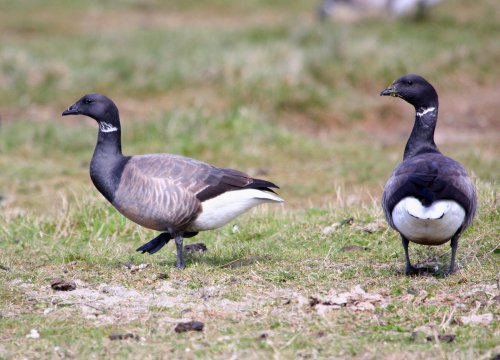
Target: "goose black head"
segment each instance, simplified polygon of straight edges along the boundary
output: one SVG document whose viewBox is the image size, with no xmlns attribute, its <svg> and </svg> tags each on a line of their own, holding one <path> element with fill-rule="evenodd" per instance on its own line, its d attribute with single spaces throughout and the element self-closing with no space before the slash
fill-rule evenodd
<svg viewBox="0 0 500 360">
<path fill-rule="evenodd" d="M 106 132 L 117 131 L 120 127 L 119 116 L 118 109 L 112 100 L 105 96 L 97 93 L 93 93 L 85 95 L 76 102 L 67 108 L 62 114 L 62 116 L 71 115 L 83 115 L 88 116 L 94 119 L 98 122 L 101 131 Z"/>
<path fill-rule="evenodd" d="M 433 86 L 421 76 L 414 74 L 409 74 L 402 76 L 396 80 L 379 94 L 382 96 L 388 96 L 399 97 L 411 104 L 417 109 L 422 108 L 427 108 L 433 106 L 437 106 L 438 100 L 438 96 Z"/>
</svg>

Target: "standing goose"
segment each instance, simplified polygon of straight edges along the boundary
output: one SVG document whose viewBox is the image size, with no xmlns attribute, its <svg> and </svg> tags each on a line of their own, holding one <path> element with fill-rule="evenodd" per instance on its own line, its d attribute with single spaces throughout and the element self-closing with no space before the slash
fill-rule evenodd
<svg viewBox="0 0 500 360">
<path fill-rule="evenodd" d="M 438 149 L 434 141 L 434 134 L 438 113 L 438 96 L 432 85 L 419 75 L 409 74 L 401 77 L 380 93 L 381 96 L 389 96 L 400 97 L 415 107 L 416 114 L 414 126 L 405 148 L 403 160 L 394 170 L 385 187 L 382 200 L 383 209 L 388 223 L 401 234 L 402 242 L 405 251 L 406 265 L 405 274 L 410 275 L 418 273 L 418 269 L 411 265 L 408 250 L 409 241 L 425 245 L 440 245 L 451 240 L 451 260 L 448 275 L 455 271 L 455 258 L 459 237 L 464 230 L 471 225 L 476 209 L 476 194 L 474 186 L 464 167 L 456 161 L 443 155 Z"/>
<path fill-rule="evenodd" d="M 218 168 L 190 158 L 168 154 L 155 154 L 131 156 L 122 156 L 121 143 L 121 130 L 118 107 L 104 95 L 94 93 L 86 95 L 64 111 L 61 115 L 86 115 L 96 120 L 99 126 L 98 139 L 90 165 L 90 177 L 98 190 L 122 215 L 142 226 L 162 233 L 136 250 L 152 254 L 158 251 L 171 239 L 175 239 L 177 254 L 176 267 L 185 268 L 183 256 L 183 238 L 196 236 L 199 231 L 214 229 L 222 226 L 254 206 L 267 202 L 283 202 L 271 188 L 278 188 L 274 183 L 259 179 L 255 179 L 240 171 L 224 168 Z"/>
</svg>

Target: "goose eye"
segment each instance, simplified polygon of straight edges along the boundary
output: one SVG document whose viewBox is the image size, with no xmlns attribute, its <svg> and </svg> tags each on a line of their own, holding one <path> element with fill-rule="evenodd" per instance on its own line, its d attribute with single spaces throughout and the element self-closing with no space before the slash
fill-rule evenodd
<svg viewBox="0 0 500 360">
<path fill-rule="evenodd" d="M 84 101 L 85 104 L 89 104 L 93 102 L 93 100 L 89 98 L 85 98 Z"/>
<path fill-rule="evenodd" d="M 408 85 L 412 85 L 413 84 L 412 80 L 408 80 L 407 83 Z"/>
</svg>

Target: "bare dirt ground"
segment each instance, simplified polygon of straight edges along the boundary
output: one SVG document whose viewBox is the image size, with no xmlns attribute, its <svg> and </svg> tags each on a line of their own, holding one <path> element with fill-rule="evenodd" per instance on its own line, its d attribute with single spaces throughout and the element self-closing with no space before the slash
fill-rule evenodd
<svg viewBox="0 0 500 360">
<path fill-rule="evenodd" d="M 407 306 L 417 306 L 423 304 L 438 306 L 451 306 L 452 310 L 443 320 L 441 324 L 429 324 L 417 330 L 433 335 L 435 328 L 448 327 L 457 310 L 461 315 L 457 320 L 463 324 L 489 325 L 494 319 L 493 313 L 484 313 L 484 309 L 494 310 L 500 300 L 500 293 L 496 284 L 479 284 L 472 286 L 464 285 L 462 291 L 452 294 L 445 289 L 431 294 L 424 290 L 413 290 L 398 296 L 391 295 L 385 288 L 367 292 L 358 284 L 353 283 L 350 288 L 338 289 L 333 288 L 322 294 L 289 288 L 278 287 L 259 292 L 248 292 L 244 299 L 237 302 L 226 298 L 227 286 L 214 286 L 191 289 L 181 281 L 164 280 L 152 282 L 144 291 L 116 284 L 98 283 L 90 284 L 75 278 L 76 289 L 72 291 L 53 291 L 49 284 L 38 288 L 30 282 L 17 279 L 9 284 L 11 288 L 24 293 L 25 297 L 43 306 L 39 307 L 44 316 L 61 319 L 81 317 L 98 326 L 111 324 L 122 325 L 135 321 L 146 322 L 153 315 L 149 308 L 177 309 L 184 317 L 161 316 L 158 320 L 161 327 L 170 327 L 174 324 L 194 319 L 212 323 L 219 320 L 230 319 L 248 319 L 273 304 L 281 304 L 286 306 L 272 307 L 273 314 L 289 320 L 307 317 L 312 310 L 323 316 L 327 316 L 330 312 L 344 308 L 357 312 L 371 312 L 395 302 L 407 303 Z M 14 304 L 10 304 L 2 315 L 14 317 L 25 311 Z M 140 271 L 148 268 L 147 263 L 134 267 Z M 481 307 L 483 311 L 481 316 L 476 314 Z"/>
</svg>

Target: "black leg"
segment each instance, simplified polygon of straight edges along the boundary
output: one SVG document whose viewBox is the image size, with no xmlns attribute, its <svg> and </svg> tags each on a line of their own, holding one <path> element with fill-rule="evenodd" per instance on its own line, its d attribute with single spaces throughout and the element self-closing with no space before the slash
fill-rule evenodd
<svg viewBox="0 0 500 360">
<path fill-rule="evenodd" d="M 456 253 L 458 246 L 458 239 L 460 235 L 460 233 L 458 232 L 452 237 L 451 242 L 451 250 L 452 248 L 451 256 L 450 267 L 448 272 L 447 275 L 453 274 L 455 271 L 455 259 Z"/>
<path fill-rule="evenodd" d="M 184 269 L 185 268 L 185 264 L 183 256 L 183 234 L 178 232 L 175 236 L 175 241 L 176 245 L 177 255 L 176 267 L 180 269 Z"/>
<path fill-rule="evenodd" d="M 170 241 L 172 237 L 169 232 L 164 232 L 166 233 L 162 233 L 158 236 L 147 243 L 143 245 L 135 250 L 144 253 L 148 252 L 149 254 L 153 254 L 157 252 Z M 186 232 L 183 236 L 184 238 L 188 238 L 196 236 L 199 232 Z"/>
<path fill-rule="evenodd" d="M 409 240 L 407 239 L 402 235 L 401 236 L 402 240 L 402 244 L 404 248 L 405 254 L 406 264 L 405 271 L 405 275 L 409 276 L 412 275 L 418 274 L 418 269 L 412 266 L 409 255 L 409 252 L 408 248 L 409 244 Z"/>
<path fill-rule="evenodd" d="M 147 243 L 136 249 L 136 251 L 140 251 L 144 254 L 146 251 L 150 254 L 154 254 L 158 251 L 172 239 L 172 237 L 169 233 L 165 232 L 167 233 L 162 233 Z"/>
</svg>

